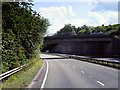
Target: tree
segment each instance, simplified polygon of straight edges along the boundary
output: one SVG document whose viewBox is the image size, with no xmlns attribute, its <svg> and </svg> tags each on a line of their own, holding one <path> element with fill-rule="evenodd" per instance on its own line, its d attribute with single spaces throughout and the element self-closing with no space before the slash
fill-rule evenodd
<svg viewBox="0 0 120 90">
<path fill-rule="evenodd" d="M 2 16 L 3 24 L 2 26 L 3 30 L 2 37 L 3 35 L 2 41 L 3 47 L 2 51 L 3 61 L 2 59 L 3 65 L 3 72 L 7 71 L 8 70 L 12 69 L 19 66 L 20 65 L 30 62 L 28 60 L 32 58 L 35 58 L 38 54 L 39 49 L 42 47 L 43 37 L 49 25 L 49 24 L 48 20 L 40 16 L 41 15 L 32 10 L 32 8 L 30 8 L 34 5 L 32 3 L 20 2 L 3 2 L 2 9 Z"/>
<path fill-rule="evenodd" d="M 81 26 L 83 27 L 79 27 L 78 26 L 77 31 L 78 34 L 76 35 L 86 34 L 90 34 L 91 32 L 91 30 L 92 28 L 86 25 Z"/>
<path fill-rule="evenodd" d="M 81 27 L 79 27 L 76 29 L 76 33 L 78 36 L 78 34 L 81 29 Z"/>
<path fill-rule="evenodd" d="M 61 30 L 60 28 L 60 32 L 59 30 L 55 35 L 56 36 L 64 36 L 68 35 L 66 36 L 70 35 L 68 36 L 77 35 L 90 35 L 95 33 L 96 34 L 110 35 L 117 36 L 119 39 L 120 37 L 120 24 L 116 24 L 107 26 L 106 27 L 103 23 L 102 26 L 96 26 L 96 27 L 84 25 L 80 27 L 76 28 L 76 27 L 70 24 L 66 24 Z"/>
<path fill-rule="evenodd" d="M 59 30 L 61 31 L 59 31 L 54 35 L 59 36 L 64 36 L 69 35 L 67 36 L 76 35 L 75 28 L 76 30 L 75 26 L 72 26 L 71 24 L 67 24 L 61 29 Z"/>
</svg>

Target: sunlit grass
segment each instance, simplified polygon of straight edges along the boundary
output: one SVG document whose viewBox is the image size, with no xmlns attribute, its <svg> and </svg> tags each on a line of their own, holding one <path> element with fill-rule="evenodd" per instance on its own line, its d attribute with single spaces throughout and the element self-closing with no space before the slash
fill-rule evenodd
<svg viewBox="0 0 120 90">
<path fill-rule="evenodd" d="M 31 82 L 39 70 L 42 65 L 42 60 L 39 59 L 35 60 L 34 61 L 31 65 L 28 65 L 30 66 L 21 71 L 13 75 L 9 78 L 7 79 L 9 80 L 4 81 L 3 84 L 3 88 L 24 88 L 28 86 Z"/>
</svg>

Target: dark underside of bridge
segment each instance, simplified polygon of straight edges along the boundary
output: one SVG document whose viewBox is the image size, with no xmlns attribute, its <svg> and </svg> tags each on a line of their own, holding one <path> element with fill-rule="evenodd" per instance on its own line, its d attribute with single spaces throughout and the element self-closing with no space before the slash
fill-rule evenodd
<svg viewBox="0 0 120 90">
<path fill-rule="evenodd" d="M 65 36 L 59 37 L 61 36 L 57 37 L 56 36 L 46 37 L 44 39 L 44 46 L 45 46 L 43 50 L 43 51 L 47 51 L 46 50 L 52 53 L 56 53 L 71 54 L 80 55 L 91 56 L 112 57 L 116 57 L 114 56 L 119 57 L 120 55 L 120 40 L 114 38 L 110 36 L 99 35 L 97 36 L 93 35 L 95 36 L 88 35 L 90 36 L 86 35 L 88 36 Z"/>
</svg>

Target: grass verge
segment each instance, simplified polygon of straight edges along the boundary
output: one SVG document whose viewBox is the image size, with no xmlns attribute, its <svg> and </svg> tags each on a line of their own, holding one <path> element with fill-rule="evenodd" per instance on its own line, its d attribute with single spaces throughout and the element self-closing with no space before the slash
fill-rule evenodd
<svg viewBox="0 0 120 90">
<path fill-rule="evenodd" d="M 42 65 L 42 60 L 38 59 L 33 61 L 31 59 L 32 62 L 28 67 L 22 70 L 11 76 L 6 80 L 1 83 L 3 83 L 2 88 L 24 88 L 28 86 L 31 82 L 41 67 Z"/>
</svg>

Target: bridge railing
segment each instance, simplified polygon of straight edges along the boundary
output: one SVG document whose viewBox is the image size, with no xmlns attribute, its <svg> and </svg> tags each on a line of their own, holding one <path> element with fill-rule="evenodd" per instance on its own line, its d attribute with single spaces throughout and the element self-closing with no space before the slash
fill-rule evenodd
<svg viewBox="0 0 120 90">
<path fill-rule="evenodd" d="M 71 39 L 76 38 L 113 38 L 113 36 L 109 35 L 77 35 L 79 36 L 75 35 L 73 36 L 50 36 L 44 37 L 45 40 L 54 39 L 70 39 L 73 38 Z"/>
</svg>

